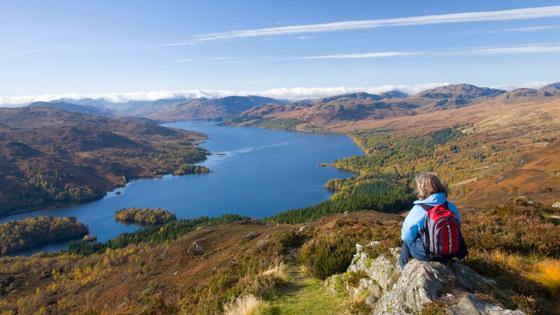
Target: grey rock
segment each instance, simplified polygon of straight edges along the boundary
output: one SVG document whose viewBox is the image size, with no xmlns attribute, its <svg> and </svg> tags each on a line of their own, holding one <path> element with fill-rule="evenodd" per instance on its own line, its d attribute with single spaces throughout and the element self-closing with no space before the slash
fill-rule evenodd
<svg viewBox="0 0 560 315">
<path fill-rule="evenodd" d="M 188 250 L 189 253 L 193 255 L 198 256 L 204 254 L 205 250 L 205 249 L 201 242 L 197 241 L 194 241 Z"/>
<path fill-rule="evenodd" d="M 451 269 L 443 264 L 436 262 L 428 263 L 417 261 L 413 261 L 406 265 L 397 283 L 383 294 L 379 300 L 374 310 L 374 314 L 413 314 L 419 312 L 422 308 L 423 304 L 431 302 L 443 294 L 446 284 L 454 282 L 454 275 Z"/>
<path fill-rule="evenodd" d="M 300 233 L 307 231 L 310 227 L 310 225 L 308 224 L 301 226 L 298 230 L 299 234 Z"/>
<path fill-rule="evenodd" d="M 450 307 L 449 313 L 452 315 L 469 315 L 473 314 L 486 315 L 523 315 L 524 313 L 518 310 L 513 311 L 511 310 L 507 310 L 495 304 L 484 301 L 472 294 L 465 294 L 458 302 L 457 304 Z"/>
<path fill-rule="evenodd" d="M 399 249 L 391 249 L 390 253 L 379 254 L 375 249 L 377 243 L 373 242 L 364 246 L 356 244 L 357 251 L 346 273 L 330 277 L 325 283 L 331 292 L 343 292 L 353 301 L 358 301 L 369 305 L 373 310 L 372 314 L 416 314 L 421 311 L 424 305 L 436 301 L 443 302 L 449 313 L 458 315 L 467 314 L 497 315 L 499 314 L 518 315 L 525 314 L 518 310 L 508 310 L 495 303 L 482 300 L 472 293 L 479 292 L 492 296 L 506 295 L 496 285 L 494 280 L 484 277 L 468 267 L 459 263 L 424 262 L 415 260 L 410 261 L 401 272 L 398 271 L 397 260 Z M 355 278 L 356 274 L 363 276 L 358 282 Z M 372 253 L 378 257 L 371 257 Z M 348 281 L 353 277 L 353 281 Z"/>
<path fill-rule="evenodd" d="M 247 233 L 245 237 L 248 239 L 253 239 L 260 235 L 259 233 L 255 232 L 251 232 Z"/>
<path fill-rule="evenodd" d="M 262 250 L 266 248 L 270 242 L 270 238 L 268 236 L 257 241 L 255 248 L 258 250 Z"/>
</svg>

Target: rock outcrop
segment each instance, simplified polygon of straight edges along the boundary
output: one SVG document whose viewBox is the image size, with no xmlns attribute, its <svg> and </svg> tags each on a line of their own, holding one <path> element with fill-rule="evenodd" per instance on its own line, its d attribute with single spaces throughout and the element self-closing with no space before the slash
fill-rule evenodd
<svg viewBox="0 0 560 315">
<path fill-rule="evenodd" d="M 500 297 L 504 297 L 506 293 L 499 289 L 494 281 L 479 274 L 465 265 L 454 262 L 446 264 L 435 262 L 424 262 L 413 260 L 408 263 L 401 273 L 398 269 L 398 249 L 391 249 L 384 251 L 374 242 L 364 246 L 356 245 L 357 251 L 346 273 L 332 276 L 325 283 L 332 292 L 342 292 L 348 296 L 352 304 L 360 304 L 362 309 L 366 309 L 372 314 L 417 314 L 424 308 L 429 306 L 451 314 L 486 314 L 490 315 L 507 314 L 516 315 L 525 314 L 521 311 L 505 309 L 498 301 Z M 484 295 L 485 299 L 479 298 Z"/>
</svg>

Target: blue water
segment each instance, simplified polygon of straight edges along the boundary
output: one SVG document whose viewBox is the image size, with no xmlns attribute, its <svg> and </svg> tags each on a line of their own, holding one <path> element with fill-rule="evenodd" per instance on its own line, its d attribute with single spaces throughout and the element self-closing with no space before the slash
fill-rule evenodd
<svg viewBox="0 0 560 315">
<path fill-rule="evenodd" d="M 166 124 L 166 126 L 198 131 L 206 134 L 211 138 L 201 145 L 213 153 L 202 165 L 209 167 L 213 173 L 198 175 L 174 176 L 169 175 L 162 178 L 138 180 L 107 194 L 104 198 L 94 202 L 66 208 L 36 211 L 19 214 L 1 219 L 0 222 L 41 215 L 60 216 L 72 216 L 89 226 L 90 234 L 96 235 L 101 242 L 113 238 L 122 233 L 137 230 L 139 226 L 120 224 L 114 220 L 114 213 L 120 209 L 127 207 L 163 208 L 172 211 L 179 218 L 192 218 L 202 216 L 218 216 L 225 213 L 235 213 L 260 218 L 272 215 L 285 210 L 313 205 L 329 198 L 330 194 L 323 186 L 330 178 L 346 178 L 352 174 L 329 167 L 320 167 L 320 163 L 331 162 L 344 157 L 362 154 L 359 149 L 346 135 L 314 134 L 270 130 L 255 128 L 242 128 L 218 126 L 209 122 L 197 122 L 189 121 Z M 55 251 L 67 248 L 67 242 L 49 245 L 21 253 L 28 254 L 40 251 Z"/>
</svg>

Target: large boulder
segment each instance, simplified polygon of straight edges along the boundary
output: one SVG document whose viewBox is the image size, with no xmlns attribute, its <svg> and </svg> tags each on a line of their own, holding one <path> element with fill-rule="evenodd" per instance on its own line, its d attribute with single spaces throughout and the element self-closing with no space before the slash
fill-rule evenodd
<svg viewBox="0 0 560 315">
<path fill-rule="evenodd" d="M 401 273 L 398 269 L 398 249 L 383 250 L 374 242 L 365 246 L 357 245 L 357 251 L 346 273 L 333 276 L 327 280 L 326 285 L 333 291 L 343 291 L 353 303 L 361 303 L 372 314 L 417 314 L 427 305 L 442 308 L 449 314 L 483 314 L 493 315 L 504 314 L 519 315 L 524 313 L 518 310 L 507 310 L 496 301 L 507 294 L 499 289 L 494 281 L 479 274 L 468 267 L 456 262 L 444 264 L 439 262 L 424 262 L 412 260 L 407 264 Z M 479 296 L 495 297 L 491 301 L 482 300 Z"/>
</svg>

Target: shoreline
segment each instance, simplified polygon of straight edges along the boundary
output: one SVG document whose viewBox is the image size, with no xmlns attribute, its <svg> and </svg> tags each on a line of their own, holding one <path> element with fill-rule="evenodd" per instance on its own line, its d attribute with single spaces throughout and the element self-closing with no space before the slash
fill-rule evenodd
<svg viewBox="0 0 560 315">
<path fill-rule="evenodd" d="M 130 180 L 123 184 L 119 183 L 113 184 L 110 190 L 106 190 L 103 194 L 98 195 L 91 198 L 78 201 L 61 202 L 61 201 L 43 203 L 39 205 L 23 208 L 17 208 L 6 213 L 0 214 L 0 221 L 8 217 L 25 213 L 46 210 L 44 211 L 54 210 L 77 206 L 97 201 L 103 199 L 110 193 L 117 189 L 125 187 L 129 184 L 137 181 L 151 179 L 159 179 L 169 175 L 177 176 L 194 175 L 196 173 L 190 174 L 176 175 L 172 170 L 169 173 L 159 174 L 152 176 L 139 176 L 130 178 Z M 350 133 L 345 133 L 322 131 L 300 130 L 277 128 L 271 128 L 252 126 L 224 125 L 228 127 L 241 128 L 255 128 L 282 131 L 307 133 L 316 134 L 328 134 L 332 135 L 337 134 L 344 135 L 350 138 L 352 141 L 360 150 L 364 155 L 368 154 L 366 148 L 356 136 Z M 336 161 L 332 162 L 323 162 L 319 163 L 319 167 L 331 167 L 351 173 L 356 176 L 360 174 L 355 172 L 355 171 L 342 168 L 336 166 Z M 209 136 L 205 134 L 205 139 L 197 141 L 196 145 L 198 146 L 208 140 Z M 192 164 L 198 164 L 207 160 L 207 157 L 215 153 L 209 152 L 203 160 L 198 161 Z M 211 120 L 197 120 L 200 121 L 204 121 L 217 122 Z M 161 125 L 171 122 L 160 122 Z M 174 127 L 166 127 L 170 129 Z M 350 157 L 343 157 L 342 159 Z"/>
<path fill-rule="evenodd" d="M 25 208 L 17 208 L 6 213 L 0 214 L 0 221 L 11 216 L 37 211 L 43 211 L 55 210 L 87 204 L 93 202 L 103 199 L 110 193 L 120 188 L 123 188 L 132 183 L 143 180 L 160 179 L 168 175 L 177 176 L 200 175 L 197 173 L 191 173 L 179 175 L 176 174 L 172 171 L 164 174 L 159 174 L 152 176 L 145 176 L 131 177 L 126 183 L 122 184 L 116 183 L 111 186 L 111 189 L 106 191 L 101 195 L 79 201 L 61 202 L 49 202 Z M 209 151 L 205 158 L 192 164 L 196 165 L 207 160 L 208 156 L 213 154 Z M 5 222 L 12 221 L 9 220 Z"/>
</svg>

